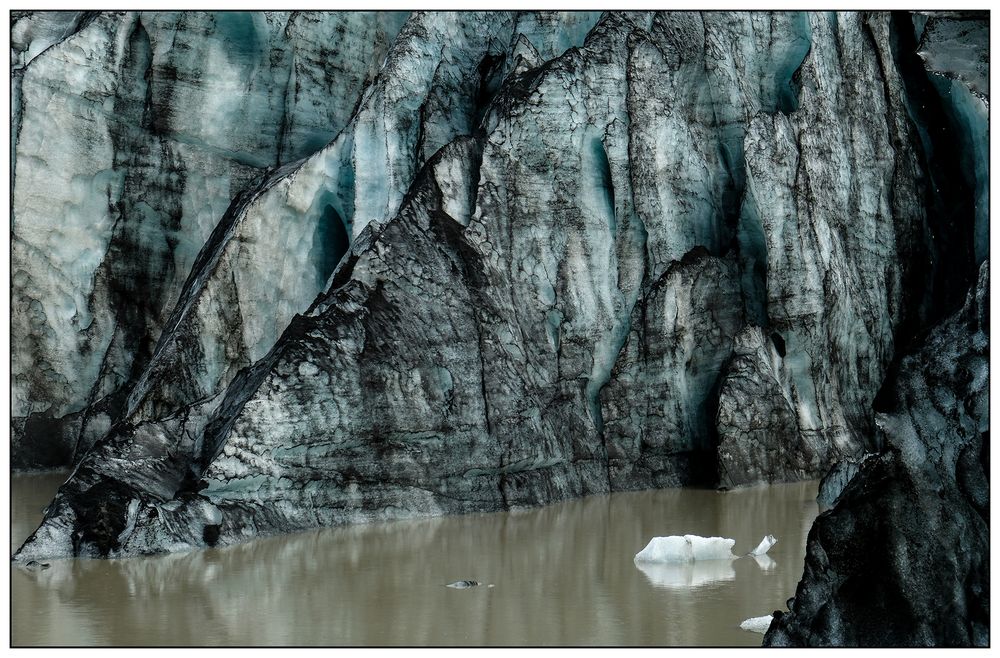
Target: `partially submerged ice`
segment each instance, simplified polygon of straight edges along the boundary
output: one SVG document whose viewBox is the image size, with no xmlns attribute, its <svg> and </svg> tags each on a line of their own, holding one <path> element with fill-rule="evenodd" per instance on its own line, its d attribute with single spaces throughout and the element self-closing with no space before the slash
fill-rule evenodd
<svg viewBox="0 0 1000 658">
<path fill-rule="evenodd" d="M 747 619 L 740 623 L 740 628 L 745 631 L 763 634 L 766 633 L 773 619 L 773 615 L 766 615 Z"/>
<path fill-rule="evenodd" d="M 667 563 L 712 560 L 730 560 L 738 558 L 730 551 L 735 544 L 735 540 L 721 537 L 704 537 L 693 535 L 655 537 L 633 558 L 637 562 L 662 562 Z"/>
<path fill-rule="evenodd" d="M 635 562 L 679 563 L 718 560 L 732 560 L 741 557 L 731 553 L 736 540 L 722 537 L 705 537 L 687 534 L 675 536 L 654 537 L 634 558 Z M 755 549 L 748 554 L 752 556 L 765 556 L 767 552 L 777 541 L 773 535 L 766 535 Z"/>
<path fill-rule="evenodd" d="M 772 547 L 777 543 L 777 539 L 771 534 L 765 536 L 757 546 L 750 552 L 750 556 L 759 557 L 765 556 L 770 549 Z"/>
</svg>

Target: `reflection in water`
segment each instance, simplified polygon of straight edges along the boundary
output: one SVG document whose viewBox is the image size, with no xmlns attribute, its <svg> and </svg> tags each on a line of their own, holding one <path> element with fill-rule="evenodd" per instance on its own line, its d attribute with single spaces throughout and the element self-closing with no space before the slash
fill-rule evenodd
<svg viewBox="0 0 1000 658">
<path fill-rule="evenodd" d="M 11 476 L 11 555 L 36 528 L 41 521 L 44 510 L 51 501 L 57 489 L 69 477 L 69 472 L 61 471 Z"/>
<path fill-rule="evenodd" d="M 816 482 L 730 491 L 670 490 L 597 496 L 533 510 L 354 526 L 259 540 L 238 546 L 144 559 L 51 561 L 51 569 L 35 572 L 12 567 L 13 644 L 139 644 L 516 645 L 759 645 L 761 636 L 739 630 L 740 621 L 784 607 L 801 574 L 807 532 L 816 513 Z M 669 573 L 652 564 L 637 569 L 632 557 L 653 537 L 684 533 L 733 537 L 738 549 L 748 550 L 767 532 L 780 540 L 764 562 L 747 558 L 715 564 L 673 565 Z M 19 543 L 40 519 L 41 505 L 28 489 L 41 486 L 30 478 L 15 477 L 13 544 Z M 461 579 L 496 585 L 455 590 L 443 586 Z"/>
<path fill-rule="evenodd" d="M 659 562 L 635 561 L 635 565 L 655 587 L 679 589 L 699 587 L 713 583 L 735 579 L 736 573 L 733 567 L 733 561 L 729 559 L 711 559 L 685 562 Z M 762 571 L 769 571 L 777 568 L 777 562 L 766 555 L 749 557 Z"/>
<path fill-rule="evenodd" d="M 777 566 L 777 562 L 768 555 L 759 555 L 752 558 L 761 570 L 768 571 L 775 569 Z"/>
<path fill-rule="evenodd" d="M 636 566 L 646 577 L 653 586 L 663 588 L 674 589 L 695 588 L 718 582 L 734 580 L 736 573 L 730 560 L 705 560 L 682 563 L 667 563 L 635 562 Z"/>
</svg>

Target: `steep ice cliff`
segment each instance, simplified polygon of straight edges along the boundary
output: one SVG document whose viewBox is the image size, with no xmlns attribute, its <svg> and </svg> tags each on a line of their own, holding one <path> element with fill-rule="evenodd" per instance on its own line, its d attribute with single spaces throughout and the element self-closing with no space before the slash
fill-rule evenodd
<svg viewBox="0 0 1000 658">
<path fill-rule="evenodd" d="M 818 518 L 809 534 L 804 575 L 786 613 L 778 610 L 763 643 L 775 646 L 989 646 L 989 341 L 988 174 L 989 25 L 981 14 L 966 12 L 937 12 L 913 17 L 914 31 L 927 82 L 907 71 L 909 89 L 930 91 L 921 107 L 937 121 L 919 125 L 923 147 L 931 148 L 931 131 L 948 136 L 929 157 L 928 178 L 935 188 L 927 203 L 941 231 L 955 227 L 956 216 L 968 217 L 961 225 L 973 225 L 973 243 L 955 243 L 948 232 L 928 247 L 929 262 L 942 288 L 951 290 L 968 278 L 967 263 L 979 266 L 960 309 L 902 349 L 875 403 L 878 449 L 859 461 L 844 461 L 829 473 L 820 487 L 820 506 L 832 508 Z"/>
<path fill-rule="evenodd" d="M 406 15 L 362 13 L 101 13 L 41 12 L 18 18 L 12 28 L 13 181 L 12 258 L 12 361 L 14 464 L 25 468 L 76 462 L 122 412 L 125 396 L 146 369 L 187 278 L 233 198 L 258 186 L 268 170 L 310 154 L 325 144 L 350 120 L 357 97 L 374 76 Z M 207 358 L 238 366 L 247 363 L 238 353 Z"/>
<path fill-rule="evenodd" d="M 324 525 L 535 505 L 590 493 L 692 484 L 731 486 L 820 476 L 835 463 L 882 450 L 874 412 L 892 396 L 885 383 L 909 367 L 899 359 L 927 328 L 949 314 L 985 259 L 985 94 L 954 54 L 965 41 L 938 16 L 878 13 L 540 13 L 268 14 L 31 14 L 15 20 L 13 326 L 14 464 L 32 466 L 72 461 L 76 468 L 17 557 L 117 556 L 181 550 Z M 947 84 L 959 84 L 968 97 L 944 92 Z"/>
<path fill-rule="evenodd" d="M 886 449 L 863 462 L 839 495 L 833 509 L 819 516 L 809 534 L 804 574 L 788 612 L 777 613 L 764 642 L 771 645 L 989 646 L 989 263 L 984 263 L 963 308 L 931 332 L 921 350 L 905 358 L 892 385 L 892 409 L 877 416 Z"/>
</svg>

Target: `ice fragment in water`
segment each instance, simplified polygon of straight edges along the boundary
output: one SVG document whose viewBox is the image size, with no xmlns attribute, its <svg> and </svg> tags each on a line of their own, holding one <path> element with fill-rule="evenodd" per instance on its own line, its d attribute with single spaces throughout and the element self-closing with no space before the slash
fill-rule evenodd
<svg viewBox="0 0 1000 658">
<path fill-rule="evenodd" d="M 634 557 L 635 561 L 656 562 L 686 562 L 702 560 L 720 560 L 737 558 L 730 552 L 736 540 L 718 537 L 702 537 L 694 535 L 654 537 L 645 548 Z"/>
<path fill-rule="evenodd" d="M 747 619 L 740 624 L 740 628 L 745 631 L 759 633 L 763 634 L 767 632 L 772 620 L 772 615 L 766 615 Z"/>
<path fill-rule="evenodd" d="M 769 551 L 771 547 L 777 543 L 777 539 L 772 535 L 769 534 L 763 538 L 756 548 L 749 554 L 753 556 L 763 556 Z"/>
</svg>

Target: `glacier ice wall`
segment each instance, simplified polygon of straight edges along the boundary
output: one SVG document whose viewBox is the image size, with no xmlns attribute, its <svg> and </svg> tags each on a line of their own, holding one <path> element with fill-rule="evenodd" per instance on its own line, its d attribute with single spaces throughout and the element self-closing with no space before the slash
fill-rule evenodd
<svg viewBox="0 0 1000 658">
<path fill-rule="evenodd" d="M 973 201 L 943 217 L 927 211 L 973 194 L 975 166 L 931 182 L 930 165 L 956 155 L 940 147 L 919 93 L 934 93 L 910 16 L 881 13 L 682 12 L 524 13 L 304 14 L 95 14 L 74 18 L 22 17 L 15 162 L 14 264 L 15 456 L 23 466 L 72 459 L 77 467 L 18 558 L 173 551 L 321 525 L 422 515 L 505 509 L 614 490 L 697 484 L 735 485 L 818 476 L 836 461 L 877 449 L 873 411 L 905 343 L 944 314 L 975 265 Z M 42 129 L 49 104 L 62 124 L 52 141 Z M 68 182 L 43 195 L 43 181 L 56 176 Z M 936 236 L 950 222 L 948 243 Z"/>
<path fill-rule="evenodd" d="M 989 264 L 983 262 L 976 286 L 969 290 L 964 307 L 936 327 L 920 350 L 904 358 L 892 385 L 892 408 L 877 418 L 887 448 L 862 462 L 844 487 L 832 509 L 820 515 L 809 532 L 804 573 L 788 612 L 778 612 L 764 643 L 777 646 L 989 646 Z"/>
<path fill-rule="evenodd" d="M 99 13 L 43 12 L 20 18 L 12 27 L 13 103 L 12 335 L 17 337 L 12 366 L 15 466 L 47 466 L 77 460 L 120 412 L 126 392 L 144 371 L 197 257 L 233 199 L 276 166 L 304 157 L 330 140 L 350 118 L 355 99 L 376 71 L 405 15 L 363 13 Z"/>
</svg>

